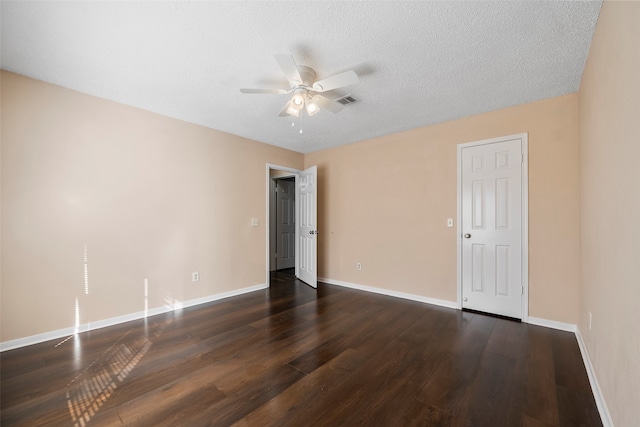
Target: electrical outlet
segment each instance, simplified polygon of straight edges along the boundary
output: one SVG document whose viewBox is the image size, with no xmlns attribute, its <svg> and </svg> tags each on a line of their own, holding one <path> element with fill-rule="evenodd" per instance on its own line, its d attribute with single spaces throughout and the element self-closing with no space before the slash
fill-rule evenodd
<svg viewBox="0 0 640 427">
<path fill-rule="evenodd" d="M 362 271 L 362 263 L 358 262 L 356 264 L 356 269 L 360 271 L 361 269 Z"/>
<path fill-rule="evenodd" d="M 589 312 L 589 330 L 593 329 L 592 328 L 592 314 L 593 313 Z"/>
<path fill-rule="evenodd" d="M 192 272 L 192 282 L 196 282 L 199 281 L 199 272 Z"/>
</svg>

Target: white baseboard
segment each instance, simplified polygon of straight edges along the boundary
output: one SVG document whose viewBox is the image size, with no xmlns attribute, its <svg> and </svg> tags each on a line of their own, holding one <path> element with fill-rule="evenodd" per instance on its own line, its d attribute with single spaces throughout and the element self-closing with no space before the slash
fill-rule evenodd
<svg viewBox="0 0 640 427">
<path fill-rule="evenodd" d="M 318 281 L 325 283 L 374 293 L 411 300 L 443 307 L 456 309 L 458 305 L 454 302 L 426 297 L 424 296 L 407 293 L 394 291 L 382 288 L 373 287 L 362 285 L 326 278 L 320 278 L 319 276 Z"/>
<path fill-rule="evenodd" d="M 376 293 L 426 303 L 448 308 L 458 309 L 456 302 L 449 301 L 431 298 L 419 295 L 393 291 L 387 289 L 367 286 L 326 278 L 317 277 L 319 282 L 346 287 L 359 290 Z M 540 318 L 530 316 L 524 322 L 536 325 L 575 333 L 577 328 L 575 324 L 566 323 Z"/>
<path fill-rule="evenodd" d="M 524 321 L 527 323 L 539 326 L 570 332 L 576 332 L 577 328 L 575 324 L 571 324 L 540 318 L 530 316 Z"/>
<path fill-rule="evenodd" d="M 575 333 L 579 347 L 587 373 L 588 377 L 596 404 L 604 427 L 614 427 L 614 425 L 610 414 L 595 374 L 595 371 L 590 359 L 586 344 L 585 343 L 578 327 Z"/>
<path fill-rule="evenodd" d="M 144 311 L 137 312 L 79 325 L 78 327 L 71 327 L 48 332 L 4 342 L 0 342 L 0 352 L 27 346 L 43 342 L 54 339 L 65 338 L 74 334 L 102 328 L 115 325 L 126 322 L 173 311 L 226 298 L 251 292 L 267 288 L 268 284 L 260 284 L 231 291 L 190 300 Z"/>
</svg>

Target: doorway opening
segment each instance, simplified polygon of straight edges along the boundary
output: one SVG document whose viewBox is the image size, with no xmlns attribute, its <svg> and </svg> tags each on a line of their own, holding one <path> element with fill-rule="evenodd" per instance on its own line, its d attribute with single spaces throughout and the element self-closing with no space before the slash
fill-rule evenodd
<svg viewBox="0 0 640 427">
<path fill-rule="evenodd" d="M 313 288 L 317 288 L 317 181 L 317 166 L 312 166 L 304 171 L 275 165 L 267 164 L 266 169 L 266 252 L 266 284 L 271 285 L 271 271 L 289 270 L 293 264 L 295 277 Z"/>
<path fill-rule="evenodd" d="M 276 273 L 280 269 L 280 275 L 288 277 L 290 276 L 297 277 L 296 265 L 297 243 L 295 236 L 296 211 L 295 189 L 299 170 L 275 165 L 267 165 L 267 217 L 266 221 L 267 229 L 267 261 L 266 283 L 270 285 L 273 277 L 280 277 Z M 277 208 L 280 201 L 280 209 Z M 278 256 L 282 257 L 279 262 Z M 280 197 L 277 196 L 280 191 Z"/>
<path fill-rule="evenodd" d="M 295 256 L 296 252 L 295 241 L 295 176 L 288 177 L 273 177 L 271 186 L 272 190 L 271 198 L 274 203 L 270 207 L 272 215 L 270 218 L 270 238 L 271 242 L 270 259 L 270 271 L 278 271 L 295 268 Z"/>
</svg>

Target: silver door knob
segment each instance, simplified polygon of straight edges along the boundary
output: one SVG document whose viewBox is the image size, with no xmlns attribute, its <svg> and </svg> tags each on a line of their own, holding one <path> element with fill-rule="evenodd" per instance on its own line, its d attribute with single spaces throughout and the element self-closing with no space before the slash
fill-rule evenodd
<svg viewBox="0 0 640 427">
<path fill-rule="evenodd" d="M 463 235 L 465 236 L 464 237 L 468 239 L 469 238 L 471 237 L 471 234 L 467 233 Z"/>
<path fill-rule="evenodd" d="M 308 234 L 315 235 L 313 234 L 317 235 L 320 233 L 317 231 L 312 230 L 308 232 L 310 233 Z"/>
</svg>

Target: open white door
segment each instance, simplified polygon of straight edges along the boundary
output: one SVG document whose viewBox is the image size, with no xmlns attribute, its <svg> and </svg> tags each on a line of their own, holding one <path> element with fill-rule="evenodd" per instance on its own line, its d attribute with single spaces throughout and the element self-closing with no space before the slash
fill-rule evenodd
<svg viewBox="0 0 640 427">
<path fill-rule="evenodd" d="M 298 220 L 296 223 L 296 232 L 298 240 L 296 263 L 296 274 L 298 278 L 314 288 L 317 288 L 317 203 L 317 166 L 312 167 L 299 173 L 297 182 L 296 193 Z"/>
</svg>

